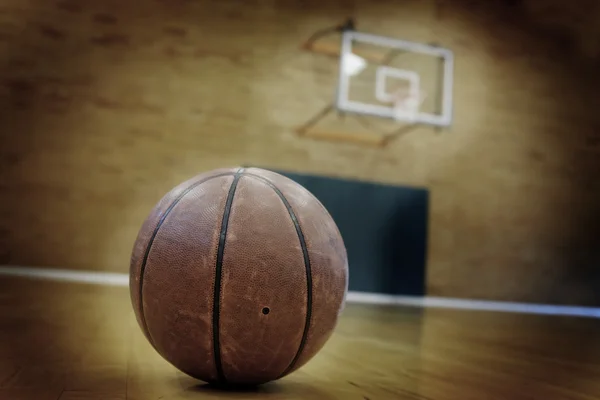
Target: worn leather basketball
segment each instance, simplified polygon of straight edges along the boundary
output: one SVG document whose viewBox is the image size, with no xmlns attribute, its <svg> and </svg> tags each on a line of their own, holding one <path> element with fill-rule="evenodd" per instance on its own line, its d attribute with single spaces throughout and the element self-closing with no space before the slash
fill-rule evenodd
<svg viewBox="0 0 600 400">
<path fill-rule="evenodd" d="M 207 382 L 225 384 L 260 384 L 281 378 L 305 364 L 321 349 L 333 332 L 345 301 L 348 282 L 347 253 L 339 230 L 325 207 L 304 187 L 278 173 L 256 168 L 216 169 L 197 176 L 175 187 L 160 200 L 143 224 L 134 246 L 130 266 L 130 293 L 137 320 L 147 339 L 158 353 L 184 373 Z"/>
</svg>

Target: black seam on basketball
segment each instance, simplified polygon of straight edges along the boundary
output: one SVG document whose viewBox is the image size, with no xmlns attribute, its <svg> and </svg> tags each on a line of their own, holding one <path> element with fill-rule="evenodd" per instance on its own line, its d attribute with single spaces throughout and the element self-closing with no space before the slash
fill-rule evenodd
<svg viewBox="0 0 600 400">
<path fill-rule="evenodd" d="M 295 214 L 291 205 L 287 200 L 282 192 L 271 182 L 267 179 L 261 176 L 248 173 L 245 173 L 244 176 L 252 177 L 265 183 L 274 190 L 286 208 L 293 223 L 298 236 L 303 255 L 306 272 L 307 290 L 307 309 L 304 329 L 299 347 L 294 357 L 288 366 L 278 378 L 283 377 L 291 371 L 302 353 L 306 344 L 308 332 L 310 327 L 312 312 L 312 277 L 310 260 L 305 238 L 299 222 Z"/>
<path fill-rule="evenodd" d="M 228 172 L 208 177 L 191 185 L 178 196 L 177 196 L 165 211 L 158 222 L 149 240 L 148 241 L 140 269 L 139 295 L 140 311 L 140 315 L 144 331 L 146 332 L 150 343 L 156 350 L 156 347 L 153 341 L 150 331 L 149 331 L 144 313 L 143 298 L 143 285 L 145 269 L 151 249 L 158 232 L 169 214 L 178 203 L 192 190 L 202 184 L 212 179 L 235 174 L 231 172 Z"/>
<path fill-rule="evenodd" d="M 221 286 L 222 280 L 222 267 L 224 252 L 226 241 L 229 218 L 237 185 L 242 175 L 244 168 L 240 168 L 234 175 L 234 179 L 230 187 L 223 213 L 223 215 L 217 251 L 217 255 L 215 267 L 215 278 L 213 298 L 212 328 L 213 332 L 213 348 L 215 361 L 215 365 L 217 372 L 217 382 L 222 383 L 226 383 L 226 378 L 223 370 L 220 352 L 219 323 Z"/>
</svg>

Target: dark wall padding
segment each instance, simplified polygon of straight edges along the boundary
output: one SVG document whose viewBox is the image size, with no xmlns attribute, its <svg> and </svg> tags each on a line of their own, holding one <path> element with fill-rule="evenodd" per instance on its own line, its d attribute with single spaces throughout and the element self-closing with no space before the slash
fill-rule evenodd
<svg viewBox="0 0 600 400">
<path fill-rule="evenodd" d="M 305 187 L 315 195 L 329 211 L 339 227 L 348 251 L 350 274 L 349 290 L 389 294 L 420 295 L 425 294 L 425 280 L 427 245 L 428 207 L 428 193 L 427 189 L 393 186 L 320 176 L 315 176 L 282 171 L 276 171 L 294 180 Z"/>
</svg>

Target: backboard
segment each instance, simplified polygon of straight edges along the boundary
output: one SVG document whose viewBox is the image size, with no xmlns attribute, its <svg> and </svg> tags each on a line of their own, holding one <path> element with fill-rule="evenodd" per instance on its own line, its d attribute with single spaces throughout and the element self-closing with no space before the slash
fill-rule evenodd
<svg viewBox="0 0 600 400">
<path fill-rule="evenodd" d="M 335 106 L 339 112 L 359 114 L 439 127 L 449 127 L 452 122 L 453 54 L 450 50 L 437 46 L 397 39 L 346 29 L 342 32 L 340 53 L 339 78 L 335 98 Z"/>
</svg>

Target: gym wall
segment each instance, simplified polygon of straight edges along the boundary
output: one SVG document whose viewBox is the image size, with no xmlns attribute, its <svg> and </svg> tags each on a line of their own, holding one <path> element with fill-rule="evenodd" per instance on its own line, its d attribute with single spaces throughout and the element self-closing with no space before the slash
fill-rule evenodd
<svg viewBox="0 0 600 400">
<path fill-rule="evenodd" d="M 437 296 L 573 304 L 600 305 L 598 240 L 600 228 L 600 153 L 597 62 L 574 41 L 546 24 L 543 29 L 524 6 L 474 5 L 469 2 L 406 1 L 298 2 L 179 1 L 103 2 L 65 0 L 24 2 L 3 0 L 0 16 L 0 210 L 0 264 L 127 272 L 131 247 L 143 219 L 160 197 L 174 185 L 201 171 L 228 165 L 253 165 L 310 176 L 364 182 L 423 191 L 427 211 L 420 241 L 424 253 L 421 260 L 423 293 Z M 348 17 L 355 17 L 359 30 L 424 42 L 438 42 L 456 52 L 455 123 L 449 131 L 437 133 L 423 126 L 380 149 L 297 138 L 292 130 L 332 100 L 337 66 L 336 60 L 299 50 L 299 45 L 316 30 L 343 22 Z"/>
</svg>

